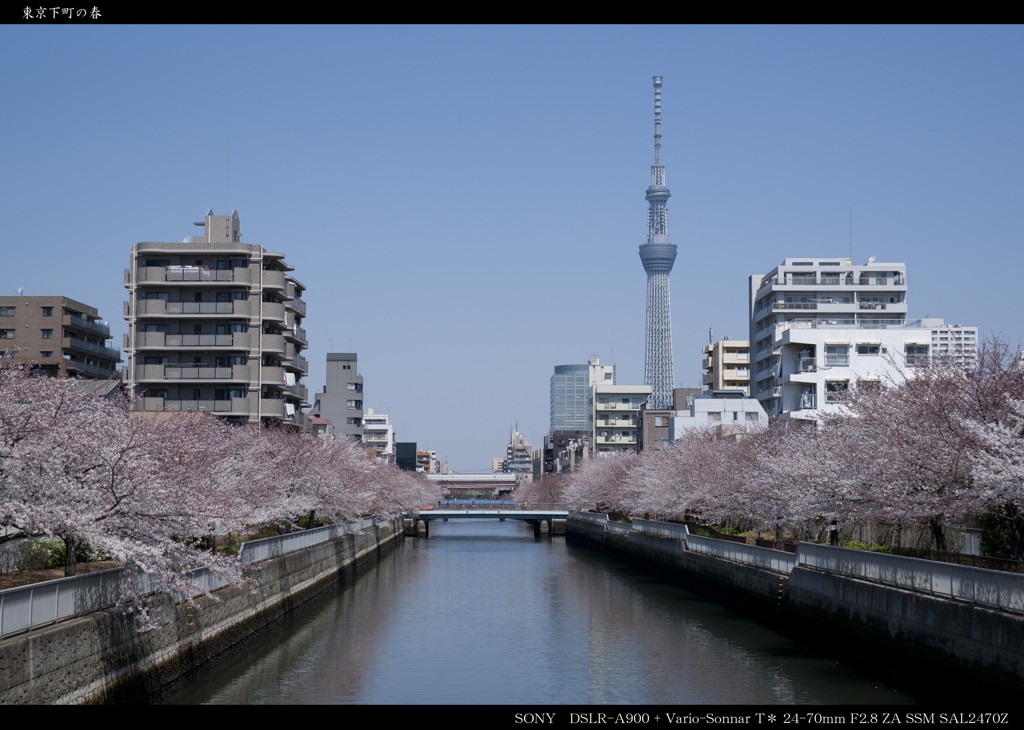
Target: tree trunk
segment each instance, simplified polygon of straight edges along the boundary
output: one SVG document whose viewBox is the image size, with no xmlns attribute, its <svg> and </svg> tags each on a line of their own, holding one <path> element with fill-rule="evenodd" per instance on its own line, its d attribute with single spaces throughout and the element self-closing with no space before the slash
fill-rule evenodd
<svg viewBox="0 0 1024 730">
<path fill-rule="evenodd" d="M 82 541 L 65 536 L 64 541 L 66 553 L 65 560 L 65 577 L 70 577 L 76 575 L 76 569 L 77 565 L 76 558 L 77 551 Z"/>
<path fill-rule="evenodd" d="M 943 530 L 943 526 L 940 518 L 932 517 L 927 521 L 932 532 L 935 543 L 935 549 L 939 552 L 946 552 L 946 547 L 945 534 Z"/>
</svg>

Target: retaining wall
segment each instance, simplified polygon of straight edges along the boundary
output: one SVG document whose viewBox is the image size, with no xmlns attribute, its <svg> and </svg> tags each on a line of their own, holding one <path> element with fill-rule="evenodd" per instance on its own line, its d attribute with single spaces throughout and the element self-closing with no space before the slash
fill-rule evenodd
<svg viewBox="0 0 1024 730">
<path fill-rule="evenodd" d="M 623 557 L 669 571 L 688 585 L 732 598 L 731 605 L 786 628 L 814 637 L 815 641 L 853 659 L 860 659 L 891 671 L 892 676 L 933 689 L 940 674 L 942 684 L 963 688 L 968 684 L 982 691 L 1024 690 L 1024 616 L 797 565 L 789 575 L 686 550 L 683 540 L 638 532 L 605 531 L 599 523 L 569 518 L 568 534 Z"/>
<path fill-rule="evenodd" d="M 401 522 L 393 520 L 351 535 L 253 565 L 261 578 L 254 590 L 230 585 L 213 593 L 220 601 L 200 597 L 193 606 L 187 603 L 175 605 L 165 593 L 150 598 L 151 612 L 163 625 L 140 635 L 133 617 L 118 609 L 109 609 L 0 641 L 0 704 L 60 704 L 146 701 L 199 666 L 335 583 L 341 576 L 397 545 L 403 539 Z"/>
</svg>

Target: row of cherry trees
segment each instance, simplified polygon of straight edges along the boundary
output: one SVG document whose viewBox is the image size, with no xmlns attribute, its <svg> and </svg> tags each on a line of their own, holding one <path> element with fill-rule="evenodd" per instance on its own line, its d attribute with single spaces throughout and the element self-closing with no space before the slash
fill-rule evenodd
<svg viewBox="0 0 1024 730">
<path fill-rule="evenodd" d="M 930 527 L 937 549 L 947 549 L 944 529 L 951 517 L 997 509 L 1011 523 L 1017 559 L 1024 559 L 1024 374 L 1006 348 L 993 342 L 982 351 L 978 369 L 967 374 L 953 364 L 935 364 L 914 368 L 906 378 L 880 386 L 852 388 L 840 414 L 826 417 L 814 428 L 782 423 L 738 439 L 719 437 L 716 431 L 692 432 L 669 448 L 589 460 L 574 474 L 560 483 L 562 499 L 576 507 L 603 507 L 631 514 L 693 515 L 714 524 L 739 519 L 758 529 L 781 529 L 785 526 L 836 520 L 844 523 L 876 521 L 898 527 L 919 524 Z"/>
<path fill-rule="evenodd" d="M 131 411 L 129 401 L 91 395 L 70 379 L 32 377 L 26 368 L 0 357 L 0 525 L 11 535 L 59 537 L 67 544 L 67 574 L 73 574 L 76 550 L 83 542 L 95 551 L 149 572 L 161 587 L 190 591 L 186 570 L 203 565 L 235 582 L 243 579 L 237 560 L 202 549 L 199 538 L 304 515 L 332 518 L 390 513 L 437 500 L 435 492 L 423 478 L 376 461 L 349 439 L 323 440 L 304 433 L 275 429 L 234 429 L 206 413 L 165 414 L 166 418 L 143 417 Z"/>
</svg>

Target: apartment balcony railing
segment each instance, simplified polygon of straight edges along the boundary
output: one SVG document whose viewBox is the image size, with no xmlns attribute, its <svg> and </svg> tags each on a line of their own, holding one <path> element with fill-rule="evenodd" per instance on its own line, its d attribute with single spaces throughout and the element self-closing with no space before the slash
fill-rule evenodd
<svg viewBox="0 0 1024 730">
<path fill-rule="evenodd" d="M 799 400 L 799 409 L 812 409 L 816 408 L 816 394 L 801 394 Z"/>
<path fill-rule="evenodd" d="M 799 372 L 805 373 L 808 372 L 817 372 L 817 363 L 816 358 L 805 357 L 799 359 Z"/>
<path fill-rule="evenodd" d="M 780 310 L 812 310 L 817 309 L 817 302 L 773 302 L 773 309 Z"/>
<path fill-rule="evenodd" d="M 286 290 L 287 284 L 285 272 L 276 270 L 262 270 L 262 283 L 264 288 Z"/>
<path fill-rule="evenodd" d="M 90 353 L 109 360 L 117 361 L 121 361 L 121 352 L 119 349 L 107 347 L 88 342 L 74 337 L 65 337 L 63 340 L 63 346 L 69 349 L 73 349 Z"/>
<path fill-rule="evenodd" d="M 226 367 L 206 366 L 199 366 L 183 364 L 148 365 L 144 364 L 137 367 L 137 379 L 141 381 L 166 380 L 189 380 L 202 381 L 217 380 L 249 382 L 251 375 L 250 367 L 246 365 L 235 365 Z"/>
<path fill-rule="evenodd" d="M 106 379 L 119 378 L 119 373 L 116 369 L 101 367 L 81 361 L 64 359 L 65 366 L 68 371 L 75 372 L 92 377 Z"/>
<path fill-rule="evenodd" d="M 107 322 L 91 321 L 77 315 L 70 315 L 70 325 L 80 328 L 102 336 L 106 338 L 110 338 L 110 330 Z"/>
<path fill-rule="evenodd" d="M 302 317 L 306 316 L 307 307 L 305 301 L 299 298 L 289 300 L 286 304 L 286 306 L 297 314 Z"/>
<path fill-rule="evenodd" d="M 863 310 L 882 310 L 887 309 L 887 304 L 880 302 L 863 302 L 859 302 L 859 308 Z"/>
</svg>

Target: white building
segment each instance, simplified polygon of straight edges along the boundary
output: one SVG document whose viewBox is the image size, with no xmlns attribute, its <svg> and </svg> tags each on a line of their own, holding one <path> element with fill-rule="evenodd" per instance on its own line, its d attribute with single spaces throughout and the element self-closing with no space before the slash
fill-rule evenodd
<svg viewBox="0 0 1024 730">
<path fill-rule="evenodd" d="M 556 365 L 550 380 L 550 432 L 559 431 L 590 430 L 592 413 L 591 388 L 598 384 L 615 385 L 615 364 L 601 364 L 599 359 L 595 358 L 583 364 Z"/>
<path fill-rule="evenodd" d="M 601 453 L 637 450 L 641 406 L 646 403 L 653 390 L 652 385 L 596 385 L 592 387 L 593 419 L 593 427 L 591 443 L 593 453 Z"/>
<path fill-rule="evenodd" d="M 830 259 L 789 259 L 765 275 L 750 277 L 751 392 L 768 414 L 788 418 L 814 419 L 817 411 L 833 410 L 845 390 L 857 382 L 885 382 L 912 373 L 912 369 L 933 356 L 949 356 L 966 365 L 972 365 L 977 356 L 977 328 L 945 324 L 942 319 L 907 321 L 905 263 L 870 263 L 854 266 L 849 258 Z"/>
<path fill-rule="evenodd" d="M 670 419 L 671 437 L 672 441 L 679 440 L 687 431 L 716 428 L 727 434 L 764 429 L 768 424 L 768 416 L 758 400 L 744 396 L 742 391 L 721 391 L 708 395 L 696 395 L 688 398 L 688 410 L 680 410 Z"/>
<path fill-rule="evenodd" d="M 363 443 L 374 449 L 377 457 L 389 462 L 393 462 L 395 458 L 395 437 L 389 414 L 374 414 L 373 409 L 368 409 L 363 418 Z"/>
</svg>

